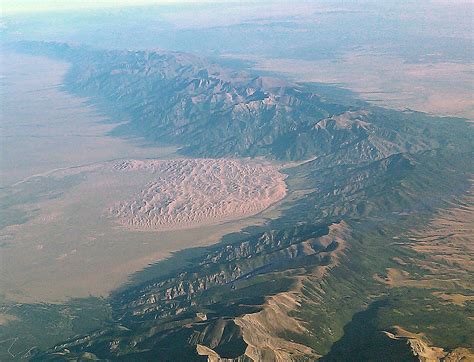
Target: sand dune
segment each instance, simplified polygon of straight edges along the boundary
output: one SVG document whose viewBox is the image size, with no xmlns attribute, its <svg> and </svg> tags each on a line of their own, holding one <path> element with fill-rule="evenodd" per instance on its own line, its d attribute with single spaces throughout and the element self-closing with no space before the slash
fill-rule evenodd
<svg viewBox="0 0 474 362">
<path fill-rule="evenodd" d="M 122 172 L 150 173 L 156 175 L 155 179 L 131 199 L 119 202 L 110 207 L 109 211 L 121 224 L 134 229 L 179 229 L 240 218 L 257 214 L 285 196 L 286 192 L 285 177 L 273 166 L 226 159 L 179 159 L 177 160 L 166 160 L 126 161 L 114 165 L 115 170 Z"/>
<path fill-rule="evenodd" d="M 4 244 L 2 266 L 4 272 L 0 277 L 0 288 L 11 301 L 60 301 L 72 297 L 103 296 L 126 281 L 130 274 L 179 250 L 216 243 L 224 234 L 238 231 L 247 226 L 261 224 L 268 215 L 270 205 L 282 199 L 286 195 L 285 176 L 274 165 L 254 160 L 216 159 L 147 159 L 100 162 L 78 167 L 63 168 L 40 174 L 17 183 L 5 191 L 10 197 L 11 204 L 8 210 L 19 213 L 19 221 L 0 229 L 0 241 Z M 247 217 L 259 213 L 265 209 L 265 216 Z M 192 232 L 184 229 L 193 227 Z"/>
</svg>

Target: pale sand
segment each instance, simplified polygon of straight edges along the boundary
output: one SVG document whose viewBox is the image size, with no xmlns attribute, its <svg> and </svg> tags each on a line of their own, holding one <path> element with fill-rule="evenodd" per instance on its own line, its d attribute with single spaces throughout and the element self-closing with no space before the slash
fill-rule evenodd
<svg viewBox="0 0 474 362">
<path fill-rule="evenodd" d="M 245 227 L 264 223 L 268 217 L 275 217 L 279 212 L 278 202 L 259 214 L 249 217 L 251 208 L 244 205 L 245 212 L 241 213 L 236 209 L 217 208 L 216 214 L 221 218 L 206 217 L 205 225 L 197 225 L 191 230 L 168 230 L 142 229 L 138 232 L 120 224 L 118 219 L 110 215 L 109 211 L 117 202 L 137 200 L 137 196 L 157 179 L 156 174 L 148 171 L 120 172 L 109 167 L 117 163 L 109 160 L 175 158 L 174 148 L 141 147 L 140 140 L 123 140 L 106 135 L 115 125 L 104 123 L 105 118 L 84 99 L 75 97 L 61 90 L 62 78 L 70 65 L 50 59 L 14 54 L 2 54 L 2 65 L 0 81 L 0 96 L 2 100 L 1 123 L 0 182 L 2 186 L 10 186 L 0 190 L 0 194 L 17 204 L 12 207 L 17 211 L 35 212 L 31 218 L 20 225 L 11 225 L 0 230 L 0 299 L 26 302 L 50 302 L 63 301 L 73 297 L 104 296 L 127 281 L 130 275 L 157 261 L 168 257 L 178 250 L 217 243 L 223 235 L 240 230 Z M 281 190 L 270 188 L 267 200 L 262 201 L 254 200 L 254 211 L 258 212 L 282 196 Z M 254 164 L 255 170 L 270 171 L 265 164 Z M 277 184 L 282 180 L 275 173 Z M 219 187 L 230 184 L 223 182 Z M 266 197 L 264 191 L 259 196 Z"/>
<path fill-rule="evenodd" d="M 168 257 L 174 252 L 191 247 L 209 245 L 218 241 L 225 234 L 238 231 L 244 227 L 262 223 L 276 212 L 273 206 L 286 195 L 285 176 L 274 166 L 261 162 L 246 160 L 177 160 L 114 161 L 58 170 L 34 177 L 18 183 L 7 192 L 12 195 L 23 195 L 32 187 L 55 186 L 33 202 L 27 200 L 14 207 L 20 210 L 36 210 L 37 215 L 22 225 L 12 225 L 0 230 L 0 240 L 7 244 L 2 249 L 2 274 L 0 278 L 0 289 L 6 299 L 25 302 L 62 301 L 72 297 L 104 296 L 127 281 L 130 274 L 140 270 L 150 264 Z M 110 212 L 121 204 L 124 210 L 117 216 Z M 64 187 L 70 179 L 78 181 L 71 186 Z"/>
<path fill-rule="evenodd" d="M 274 166 L 224 159 L 181 159 L 168 161 L 161 160 L 153 161 L 126 161 L 114 166 L 121 172 L 146 173 L 154 174 L 154 180 L 131 199 L 116 203 L 109 212 L 124 225 L 133 229 L 141 230 L 146 229 L 163 230 L 182 229 L 228 221 L 255 215 L 286 196 L 285 176 Z"/>
</svg>

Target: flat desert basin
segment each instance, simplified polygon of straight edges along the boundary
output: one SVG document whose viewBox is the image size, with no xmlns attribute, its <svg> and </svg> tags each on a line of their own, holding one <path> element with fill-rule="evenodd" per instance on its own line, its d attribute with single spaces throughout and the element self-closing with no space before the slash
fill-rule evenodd
<svg viewBox="0 0 474 362">
<path fill-rule="evenodd" d="M 91 295 L 105 295 L 125 281 L 128 275 L 179 250 L 192 246 L 205 245 L 218 241 L 218 236 L 256 222 L 253 216 L 260 214 L 285 197 L 286 193 L 285 175 L 275 166 L 268 163 L 251 160 L 223 159 L 139 159 L 93 163 L 89 165 L 60 169 L 33 176 L 4 189 L 0 197 L 3 209 L 23 222 L 10 224 L 0 230 L 0 240 L 2 244 L 2 270 L 1 288 L 7 299 L 22 301 L 59 301 L 72 297 L 83 297 Z"/>
<path fill-rule="evenodd" d="M 43 57 L 4 53 L 0 77 L 0 96 L 2 103 L 0 132 L 0 301 L 39 302 L 61 302 L 73 297 L 104 296 L 127 281 L 132 274 L 181 250 L 217 243 L 223 235 L 238 231 L 244 227 L 262 223 L 279 212 L 275 206 L 286 194 L 285 178 L 274 165 L 256 161 L 227 159 L 178 159 L 175 147 L 157 146 L 136 138 L 121 139 L 110 135 L 116 124 L 103 115 L 86 99 L 76 97 L 63 89 L 63 79 L 71 65 Z"/>
</svg>

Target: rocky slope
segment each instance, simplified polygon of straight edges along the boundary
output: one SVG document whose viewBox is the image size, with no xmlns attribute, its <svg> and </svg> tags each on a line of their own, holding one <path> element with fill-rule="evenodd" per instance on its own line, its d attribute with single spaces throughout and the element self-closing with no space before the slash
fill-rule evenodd
<svg viewBox="0 0 474 362">
<path fill-rule="evenodd" d="M 363 165 L 344 173 L 345 177 L 329 170 L 326 176 L 332 175 L 343 184 L 335 183 L 326 202 L 316 203 L 316 193 L 300 200 L 279 219 L 271 222 L 269 230 L 246 230 L 247 236 L 209 248 L 201 256 L 190 260 L 191 266 L 116 293 L 110 299 L 114 313 L 113 324 L 60 345 L 43 354 L 36 350 L 35 360 L 90 358 L 132 360 L 156 358 L 160 360 L 315 360 L 319 358 L 330 361 L 353 360 L 416 360 L 432 347 L 399 337 L 390 339 L 391 328 L 397 324 L 414 333 L 422 333 L 448 356 L 454 356 L 470 347 L 468 327 L 458 328 L 469 321 L 466 306 L 444 305 L 442 299 L 414 286 L 394 289 L 376 276 L 384 273 L 387 267 L 397 267 L 405 246 L 391 241 L 401 232 L 426 222 L 434 209 L 442 207 L 451 194 L 462 194 L 469 184 L 461 170 L 468 167 L 461 157 L 455 160 L 439 153 L 412 156 L 409 163 L 395 156 L 385 162 L 378 162 L 370 167 Z M 436 183 L 424 183 L 424 179 L 432 179 L 430 168 L 439 163 L 451 162 L 451 171 L 456 170 L 457 179 L 445 172 Z M 313 175 L 315 164 L 308 162 L 293 169 L 293 181 L 304 180 L 303 175 Z M 358 200 L 372 206 L 369 211 L 355 207 L 335 209 L 327 205 L 344 204 L 344 200 Z M 415 252 L 409 252 L 414 267 L 426 257 Z M 426 198 L 425 192 L 429 192 L 434 199 L 419 209 L 420 202 Z M 387 167 L 391 170 L 390 182 L 382 187 L 380 181 L 387 177 Z M 332 218 L 348 220 L 322 223 Z M 414 353 L 413 345 L 425 348 Z M 423 311 L 432 305 L 436 311 Z M 449 338 L 444 335 L 445 330 L 452 332 Z M 308 186 L 309 177 L 301 186 Z M 415 273 L 424 273 L 422 267 Z M 295 226 L 294 218 L 301 221 Z M 312 204 L 313 211 L 305 207 Z M 378 200 L 382 193 L 384 202 Z M 328 177 L 328 185 L 334 181 Z"/>
<path fill-rule="evenodd" d="M 460 128 L 465 127 L 462 121 L 454 119 L 442 120 L 418 112 L 397 112 L 379 108 L 343 105 L 320 96 L 307 87 L 233 71 L 188 54 L 158 51 L 104 51 L 58 43 L 22 42 L 13 47 L 19 51 L 44 54 L 65 59 L 73 64 L 65 80 L 67 89 L 79 95 L 89 97 L 115 118 L 129 122 L 117 128 L 115 134 L 124 136 L 139 135 L 151 140 L 181 145 L 184 153 L 196 156 L 216 157 L 231 156 L 262 156 L 285 160 L 299 160 L 316 157 L 325 164 L 358 162 L 381 159 L 400 152 L 412 152 L 441 147 L 454 140 L 459 143 L 470 142 L 461 132 L 454 138 L 448 126 L 454 122 Z"/>
<path fill-rule="evenodd" d="M 244 358 L 285 361 L 292 357 L 317 356 L 312 349 L 304 345 L 288 341 L 279 334 L 285 332 L 306 333 L 304 324 L 289 314 L 299 306 L 299 293 L 306 277 L 299 271 L 290 272 L 294 268 L 307 268 L 311 276 L 321 278 L 325 272 L 336 265 L 345 246 L 345 239 L 349 234 L 349 227 L 343 223 L 328 226 L 298 227 L 281 231 L 269 231 L 234 244 L 215 247 L 213 251 L 196 262 L 197 266 L 181 272 L 169 278 L 137 287 L 115 296 L 117 324 L 110 328 L 56 347 L 51 356 L 68 358 L 86 353 L 103 359 L 126 358 L 145 358 L 153 353 L 170 361 L 178 353 L 186 353 L 190 359 L 202 355 L 219 358 Z M 278 292 L 264 300 L 247 292 L 249 285 L 260 280 L 260 285 Z M 176 346 L 179 342 L 184 343 L 180 351 L 173 351 L 171 355 L 164 357 L 163 350 L 168 343 Z M 287 292 L 276 279 L 285 275 L 290 288 Z M 222 287 L 229 295 L 222 295 Z"/>
<path fill-rule="evenodd" d="M 46 351 L 32 350 L 33 360 L 52 360 L 105 359 L 110 360 L 317 360 L 418 360 L 429 347 L 394 333 L 394 325 L 417 335 L 422 333 L 448 356 L 457 356 L 459 351 L 472 349 L 469 297 L 463 306 L 449 303 L 426 289 L 410 285 L 395 288 L 387 284 L 389 270 L 400 267 L 399 262 L 408 259 L 421 261 L 427 258 L 416 248 L 408 249 L 397 240 L 403 232 L 419 228 L 469 190 L 473 172 L 473 129 L 462 120 L 439 118 L 411 111 L 402 112 L 329 100 L 306 87 L 235 72 L 186 54 L 148 51 L 101 51 L 61 44 L 21 43 L 15 49 L 64 58 L 73 64 L 66 81 L 68 91 L 89 97 L 115 119 L 129 121 L 115 131 L 117 135 L 138 135 L 156 141 L 181 145 L 181 152 L 195 156 L 263 156 L 270 159 L 301 161 L 287 164 L 288 199 L 282 207 L 280 216 L 257 228 L 249 228 L 207 249 L 197 249 L 185 267 L 117 291 L 108 300 L 114 314 L 109 325 L 73 338 Z M 423 263 L 413 262 L 411 271 L 420 281 L 427 271 Z M 449 294 L 469 296 L 473 292 L 454 282 Z M 416 356 L 413 345 L 421 350 Z"/>
</svg>

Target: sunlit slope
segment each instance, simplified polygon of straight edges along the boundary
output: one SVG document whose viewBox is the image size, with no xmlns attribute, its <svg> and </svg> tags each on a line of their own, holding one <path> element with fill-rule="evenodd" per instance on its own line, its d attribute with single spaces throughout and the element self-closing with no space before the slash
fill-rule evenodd
<svg viewBox="0 0 474 362">
<path fill-rule="evenodd" d="M 259 77 L 221 67 L 189 54 L 157 51 L 104 51 L 57 43 L 23 42 L 15 45 L 15 50 L 43 54 L 67 60 L 73 65 L 66 78 L 67 90 L 89 98 L 115 119 L 129 122 L 115 129 L 114 134 L 128 137 L 138 135 L 153 140 L 180 145 L 183 153 L 198 156 L 214 157 L 233 156 L 262 156 L 284 160 L 299 160 L 317 157 L 326 163 L 356 163 L 361 161 L 381 159 L 396 153 L 417 151 L 443 147 L 453 142 L 458 147 L 465 147 L 472 142 L 463 131 L 453 133 L 453 125 L 459 130 L 469 127 L 460 119 L 442 119 L 415 112 L 398 112 L 375 107 L 343 105 L 319 95 L 302 85 L 290 84 L 275 78 Z"/>
<path fill-rule="evenodd" d="M 465 157 L 437 152 L 405 157 L 396 156 L 367 165 L 352 168 L 351 172 L 326 174 L 328 185 L 337 179 L 339 184 L 325 187 L 327 197 L 319 197 L 315 193 L 295 202 L 285 215 L 271 222 L 267 231 L 248 230 L 248 236 L 206 250 L 202 257 L 194 258 L 192 267 L 119 292 L 111 297 L 115 318 L 115 324 L 38 356 L 39 360 L 49 357 L 70 359 L 88 355 L 100 358 L 146 359 L 152 356 L 174 359 L 198 360 L 200 355 L 227 358 L 253 358 L 257 360 L 313 360 L 326 355 L 323 360 L 385 360 L 418 359 L 422 354 L 444 356 L 469 355 L 472 344 L 472 321 L 469 317 L 470 296 L 474 291 L 465 270 L 470 262 L 458 264 L 452 252 L 427 259 L 424 243 L 419 251 L 413 241 L 401 240 L 427 223 L 435 210 L 442 216 L 448 209 L 473 201 L 452 198 L 471 187 L 467 175 L 473 171 Z M 436 242 L 436 247 L 462 248 L 462 239 L 447 237 Z M 314 172 L 314 164 L 308 163 L 292 169 L 300 176 L 289 176 L 301 181 L 304 175 Z M 306 178 L 304 185 L 318 186 L 322 181 Z M 355 206 L 338 208 L 330 205 L 345 205 L 347 199 Z M 453 274 L 459 276 L 459 282 L 449 282 Z M 429 181 L 437 171 L 436 183 Z M 303 189 L 294 186 L 293 193 Z M 364 209 L 356 204 L 368 205 Z M 437 283 L 444 278 L 445 284 Z"/>
<path fill-rule="evenodd" d="M 23 51 L 44 53 L 66 59 L 73 64 L 67 82 L 69 91 L 88 96 L 114 119 L 129 121 L 114 132 L 121 136 L 138 136 L 179 145 L 182 153 L 200 157 L 257 156 L 286 161 L 288 195 L 282 206 L 282 214 L 260 227 L 249 228 L 240 233 L 226 237 L 215 247 L 193 250 L 187 266 L 117 291 L 108 299 L 114 315 L 109 326 L 78 336 L 47 351 L 34 350 L 36 360 L 90 358 L 131 360 L 157 358 L 168 360 L 217 360 L 221 358 L 244 360 L 386 360 L 421 359 L 422 354 L 440 359 L 472 353 L 472 285 L 461 279 L 468 276 L 465 261 L 452 260 L 463 241 L 448 233 L 434 243 L 433 248 L 455 250 L 437 260 L 425 250 L 427 241 L 416 244 L 423 230 L 431 241 L 433 233 L 425 228 L 434 219 L 451 207 L 462 207 L 473 175 L 473 129 L 462 119 L 440 118 L 416 112 L 401 112 L 327 99 L 306 87 L 223 69 L 198 58 L 180 53 L 91 50 L 62 44 L 24 43 L 19 46 Z M 455 274 L 457 282 L 441 284 L 432 280 L 448 280 Z"/>
</svg>

